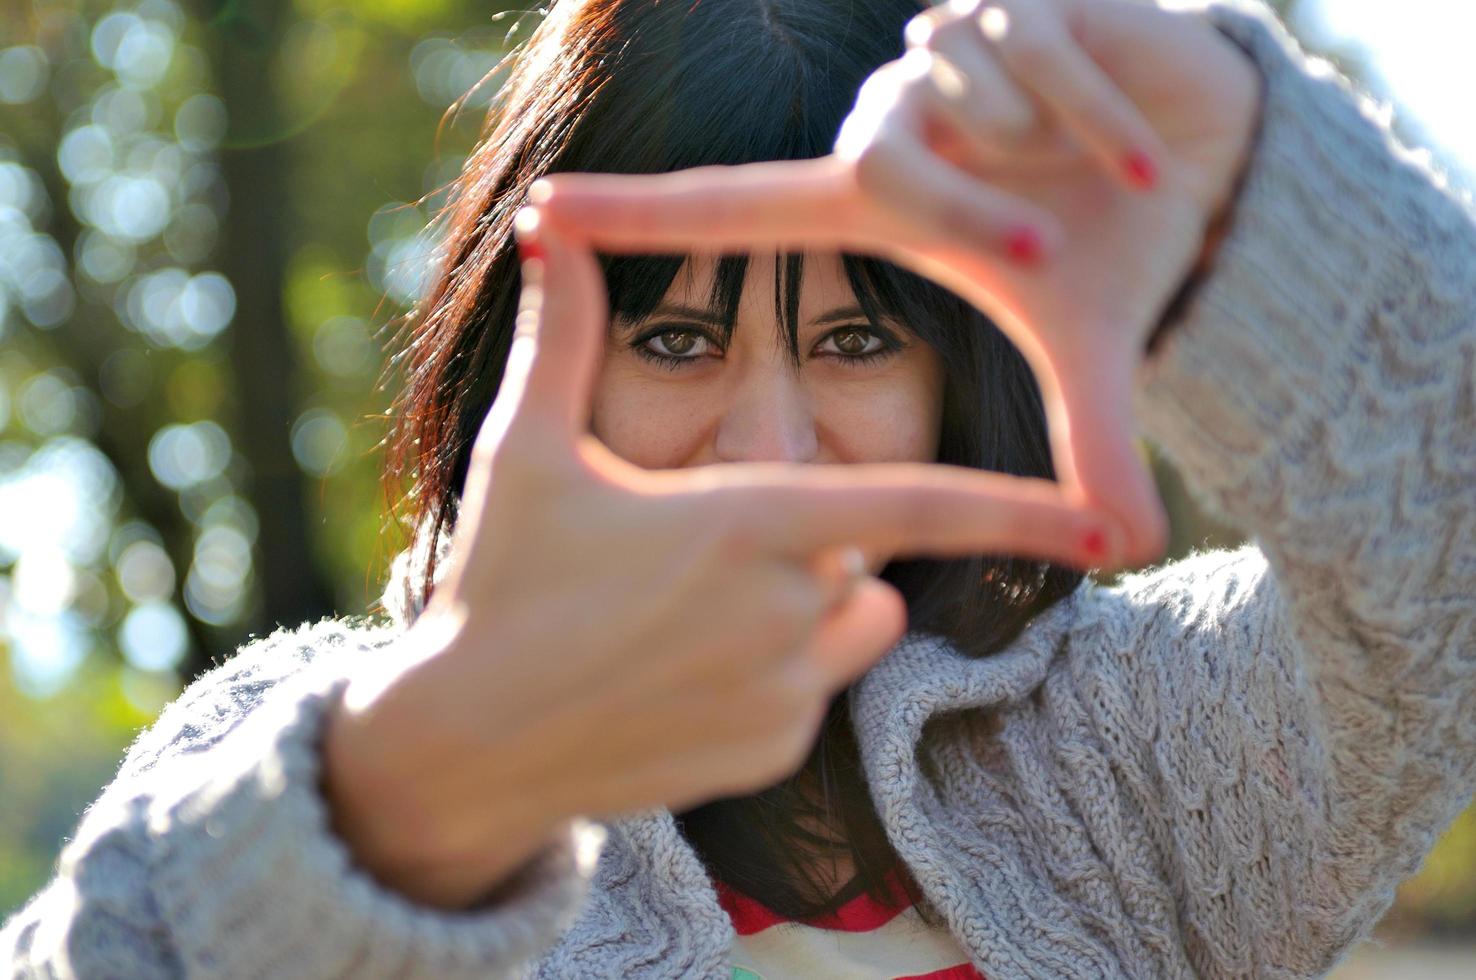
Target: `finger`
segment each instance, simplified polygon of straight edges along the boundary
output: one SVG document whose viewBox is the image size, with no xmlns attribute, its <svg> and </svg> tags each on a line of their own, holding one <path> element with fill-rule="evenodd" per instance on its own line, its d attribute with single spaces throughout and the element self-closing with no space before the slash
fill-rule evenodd
<svg viewBox="0 0 1476 980">
<path fill-rule="evenodd" d="M 990 143 L 1018 144 L 1037 132 L 1040 122 L 1033 98 L 1017 86 L 986 49 L 975 21 L 971 18 L 940 19 L 923 14 L 911 21 L 907 30 L 908 55 L 902 60 L 919 62 L 911 71 L 926 74 L 939 100 L 938 110 L 962 133 L 974 134 L 986 151 L 998 156 L 1002 148 Z M 928 12 L 935 15 L 941 7 Z"/>
<path fill-rule="evenodd" d="M 524 258 L 522 301 L 502 386 L 514 406 L 508 424 L 556 430 L 572 440 L 585 430 L 608 320 L 604 280 L 593 255 L 587 249 L 570 242 L 530 207 L 518 215 L 516 231 Z"/>
<path fill-rule="evenodd" d="M 726 528 L 746 546 L 780 554 L 805 555 L 843 545 L 855 545 L 877 553 L 944 557 L 981 554 L 1027 557 L 1085 567 L 1114 563 L 1118 551 L 1115 525 L 1105 514 L 1083 507 L 1052 481 L 1022 478 L 946 465 L 893 463 L 831 465 L 727 464 L 698 473 L 665 475 L 671 486 L 690 493 L 691 482 L 699 479 L 705 488 L 694 500 L 709 513 L 706 522 Z"/>
<path fill-rule="evenodd" d="M 994 189 L 934 156 L 913 135 L 894 133 L 869 144 L 856 161 L 834 156 L 814 160 L 699 168 L 659 175 L 560 174 L 540 180 L 537 195 L 541 209 L 564 229 L 607 251 L 725 251 L 773 248 L 780 250 L 855 250 L 880 255 L 917 267 L 917 253 L 939 243 L 1034 264 L 1054 249 L 1062 236 L 1058 220 L 1045 209 Z"/>
<path fill-rule="evenodd" d="M 875 226 L 884 236 L 889 252 L 904 251 L 902 261 L 908 262 L 908 255 L 924 255 L 939 249 L 1005 257 L 1016 264 L 1033 265 L 1057 251 L 1064 237 L 1059 220 L 1046 209 L 995 189 L 932 153 L 921 140 L 894 130 L 870 145 L 857 163 L 857 179 L 866 195 L 887 211 L 893 220 Z"/>
<path fill-rule="evenodd" d="M 1052 12 L 1033 2 L 1003 0 L 986 5 L 978 15 L 981 30 L 997 52 L 999 60 L 1022 87 L 1039 98 L 1059 117 L 1060 124 L 1079 139 L 1087 150 L 1098 157 L 1108 173 L 1127 187 L 1140 190 L 1151 188 L 1157 182 L 1159 162 L 1169 158 L 1156 132 L 1133 103 L 1089 57 Z"/>
<path fill-rule="evenodd" d="M 817 629 L 806 652 L 807 659 L 822 675 L 830 690 L 840 690 L 861 676 L 904 635 L 907 626 L 906 603 L 895 587 L 867 575 L 859 581 L 849 599 L 830 613 Z"/>
<path fill-rule="evenodd" d="M 1096 511 L 1111 515 L 1122 530 L 1122 559 L 1129 565 L 1144 565 L 1162 556 L 1169 531 L 1162 502 L 1135 440 L 1131 403 L 1132 364 L 1129 356 L 1102 345 L 1078 344 L 1071 350 L 1052 357 L 1052 374 L 1047 397 L 1053 456 L 1060 482 Z"/>
<path fill-rule="evenodd" d="M 983 99 L 963 73 L 945 60 L 923 51 L 914 51 L 904 58 L 915 63 L 910 69 L 915 76 L 907 91 L 904 109 L 913 116 L 912 129 L 929 148 L 947 161 L 974 175 L 977 168 L 1006 163 L 1011 160 L 1011 152 L 1018 144 L 1018 123 L 1012 118 L 992 119 Z"/>
<path fill-rule="evenodd" d="M 813 247 L 838 247 L 851 241 L 841 225 L 855 208 L 849 199 L 846 168 L 831 156 L 812 160 L 756 163 L 736 166 L 709 166 L 656 175 L 558 174 L 539 179 L 530 189 L 529 197 L 554 224 L 605 251 L 636 252 L 670 249 L 680 251 L 718 251 L 772 245 L 791 251 Z"/>
</svg>

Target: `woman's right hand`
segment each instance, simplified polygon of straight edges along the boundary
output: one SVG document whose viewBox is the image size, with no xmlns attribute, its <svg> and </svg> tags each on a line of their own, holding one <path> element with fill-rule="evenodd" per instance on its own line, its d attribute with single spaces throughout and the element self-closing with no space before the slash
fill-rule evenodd
<svg viewBox="0 0 1476 980">
<path fill-rule="evenodd" d="M 525 252 L 523 305 L 502 386 L 476 441 L 443 579 L 393 655 L 355 676 L 325 735 L 325 787 L 337 827 L 364 866 L 386 883 L 427 903 L 459 907 L 484 896 L 575 815 L 602 817 L 664 805 L 678 811 L 713 798 L 756 791 L 792 773 L 808 754 L 830 698 L 894 645 L 906 629 L 905 603 L 891 585 L 846 568 L 847 549 L 906 555 L 1016 554 L 1083 566 L 1111 563 L 1114 540 L 1104 517 L 1070 504 L 1056 484 L 937 465 L 728 465 L 676 471 L 643 471 L 616 458 L 587 432 L 590 403 L 609 313 L 595 256 L 556 235 L 531 209 L 520 216 L 519 233 Z"/>
</svg>

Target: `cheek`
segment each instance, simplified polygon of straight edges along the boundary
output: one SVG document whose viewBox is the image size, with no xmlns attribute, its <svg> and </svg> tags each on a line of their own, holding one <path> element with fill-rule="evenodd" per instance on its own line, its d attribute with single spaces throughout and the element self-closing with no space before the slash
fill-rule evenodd
<svg viewBox="0 0 1476 980">
<path fill-rule="evenodd" d="M 876 379 L 829 386 L 818 410 L 823 442 L 829 444 L 829 453 L 837 462 L 932 462 L 936 460 L 941 422 L 943 381 L 941 366 L 932 353 Z"/>
<path fill-rule="evenodd" d="M 641 376 L 612 358 L 605 365 L 598 380 L 592 406 L 591 431 L 607 448 L 626 461 L 647 469 L 669 469 L 686 465 L 697 453 L 710 423 L 705 417 L 711 400 L 700 397 L 699 386 Z"/>
</svg>

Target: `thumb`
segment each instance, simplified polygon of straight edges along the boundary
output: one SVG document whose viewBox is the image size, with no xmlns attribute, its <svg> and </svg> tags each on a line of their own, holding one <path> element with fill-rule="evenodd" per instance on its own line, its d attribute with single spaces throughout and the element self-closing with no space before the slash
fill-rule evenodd
<svg viewBox="0 0 1476 980">
<path fill-rule="evenodd" d="M 566 238 L 533 207 L 521 210 L 514 225 L 523 262 L 523 293 L 499 400 L 510 404 L 507 428 L 534 427 L 544 434 L 554 432 L 571 442 L 582 434 L 587 424 L 608 321 L 608 306 L 603 276 L 592 252 Z"/>
<path fill-rule="evenodd" d="M 874 577 L 868 576 L 858 580 L 851 595 L 828 614 L 817 630 L 810 646 L 810 656 L 833 690 L 841 689 L 865 673 L 873 663 L 894 646 L 905 632 L 907 621 L 905 600 L 894 587 Z"/>
</svg>

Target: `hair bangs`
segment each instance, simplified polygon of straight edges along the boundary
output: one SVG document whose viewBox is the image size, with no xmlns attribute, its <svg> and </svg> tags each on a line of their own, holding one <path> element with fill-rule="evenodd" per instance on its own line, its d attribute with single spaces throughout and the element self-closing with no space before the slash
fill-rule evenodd
<svg viewBox="0 0 1476 980">
<path fill-rule="evenodd" d="M 896 55 L 897 13 L 843 0 L 805 4 L 752 0 L 748 2 L 633 4 L 619 6 L 598 33 L 610 40 L 603 83 L 592 89 L 556 170 L 659 174 L 693 167 L 814 158 L 828 153 L 858 88 L 873 69 Z M 612 317 L 635 322 L 649 317 L 671 289 L 687 258 L 679 255 L 602 256 Z M 746 254 L 720 258 L 707 300 L 731 337 L 749 264 Z M 798 359 L 798 314 L 803 262 L 797 255 L 775 262 L 777 317 L 792 356 Z M 900 286 L 877 292 L 868 280 L 852 279 L 859 303 L 869 316 L 885 315 L 911 329 L 915 322 L 899 309 Z"/>
</svg>

